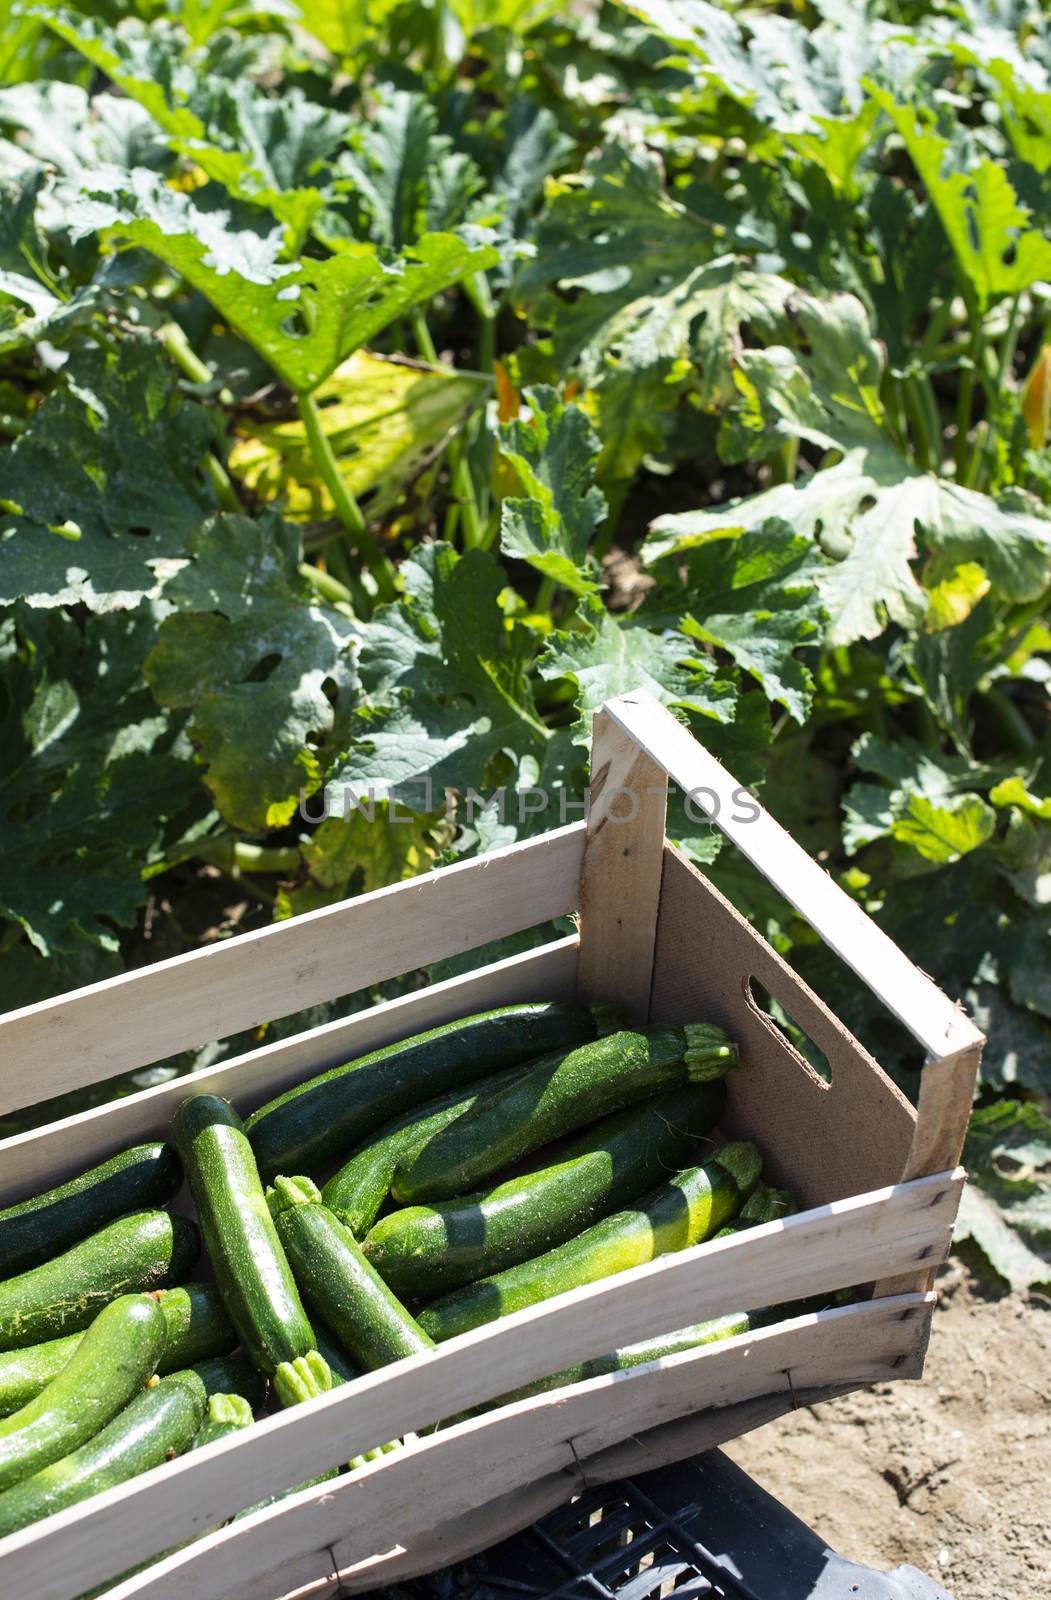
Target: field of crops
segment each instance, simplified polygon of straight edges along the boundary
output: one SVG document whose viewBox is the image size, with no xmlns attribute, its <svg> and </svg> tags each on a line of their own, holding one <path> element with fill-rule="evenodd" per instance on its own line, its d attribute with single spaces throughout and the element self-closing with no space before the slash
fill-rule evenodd
<svg viewBox="0 0 1051 1600">
<path fill-rule="evenodd" d="M 0 1004 L 8 1009 L 578 818 L 592 712 L 605 698 L 641 684 L 674 710 L 938 982 L 968 1005 L 990 1037 L 972 1129 L 963 1228 L 1015 1289 L 1051 1282 L 1051 615 L 1051 24 L 1037 0 L 833 0 L 750 7 L 681 0 L 566 7 L 526 0 L 233 0 L 39 11 L 0 0 Z M 681 800 L 669 829 L 914 1095 L 919 1065 L 900 1032 Z M 243 1037 L 137 1075 L 137 1085 L 244 1048 Z"/>
</svg>

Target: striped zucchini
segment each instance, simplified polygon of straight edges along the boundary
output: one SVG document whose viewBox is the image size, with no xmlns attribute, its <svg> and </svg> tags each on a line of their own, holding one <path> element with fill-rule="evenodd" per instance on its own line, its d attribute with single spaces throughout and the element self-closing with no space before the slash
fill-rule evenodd
<svg viewBox="0 0 1051 1600">
<path fill-rule="evenodd" d="M 557 1248 L 496 1275 L 478 1281 L 438 1299 L 421 1311 L 418 1324 L 438 1343 L 490 1321 L 569 1290 L 624 1271 L 669 1252 L 684 1249 L 706 1240 L 737 1211 L 760 1177 L 760 1157 L 754 1146 L 746 1142 L 724 1145 L 705 1165 L 685 1170 L 638 1202 L 635 1208 L 615 1213 Z"/>
</svg>

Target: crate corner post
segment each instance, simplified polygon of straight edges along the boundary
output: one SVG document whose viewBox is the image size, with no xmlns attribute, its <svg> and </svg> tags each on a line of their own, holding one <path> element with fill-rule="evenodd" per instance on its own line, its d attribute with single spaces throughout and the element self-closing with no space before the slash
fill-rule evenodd
<svg viewBox="0 0 1051 1600">
<path fill-rule="evenodd" d="M 633 1021 L 648 1021 L 664 854 L 668 788 L 668 774 L 603 707 L 596 712 L 593 724 L 586 829 L 579 893 L 578 993 L 583 1001 L 614 1001 Z"/>
</svg>

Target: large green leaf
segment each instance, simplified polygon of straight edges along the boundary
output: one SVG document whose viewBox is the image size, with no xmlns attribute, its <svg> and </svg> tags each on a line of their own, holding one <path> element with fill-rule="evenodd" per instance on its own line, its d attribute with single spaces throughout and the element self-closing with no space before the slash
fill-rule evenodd
<svg viewBox="0 0 1051 1600">
<path fill-rule="evenodd" d="M 991 159 L 971 160 L 962 133 L 950 140 L 924 124 L 918 107 L 897 104 L 887 92 L 874 92 L 876 99 L 893 122 L 939 215 L 961 271 L 970 286 L 981 311 L 1004 295 L 1014 295 L 1051 276 L 1051 242 L 1035 227 L 1002 166 Z"/>
<path fill-rule="evenodd" d="M 552 388 L 540 387 L 524 392 L 531 414 L 530 421 L 516 419 L 500 429 L 501 452 L 514 469 L 522 494 L 504 498 L 501 509 L 501 547 L 506 555 L 524 560 L 551 580 L 578 594 L 591 593 L 598 587 L 589 571 L 589 542 L 607 510 L 605 498 L 592 481 L 601 444 L 583 411 L 574 405 L 564 406 Z"/>
<path fill-rule="evenodd" d="M 333 449 L 344 482 L 357 498 L 370 494 L 369 513 L 376 516 L 396 502 L 466 416 L 490 391 L 490 382 L 482 375 L 385 359 L 359 350 L 331 374 L 314 392 L 320 424 Z M 246 421 L 229 457 L 229 466 L 261 500 L 281 499 L 285 514 L 297 520 L 319 520 L 335 514 L 329 488 L 320 480 L 302 421 L 292 419 L 256 425 Z"/>
<path fill-rule="evenodd" d="M 885 69 L 899 84 L 924 64 L 910 31 L 872 14 L 872 8 L 819 6 L 821 17 L 818 27 L 758 8 L 739 12 L 700 0 L 617 0 L 671 44 L 700 89 L 732 99 L 779 135 L 814 135 L 826 142 L 835 132 L 837 119 L 858 110 L 866 77 Z"/>
<path fill-rule="evenodd" d="M 819 581 L 830 618 L 828 638 L 835 645 L 880 635 L 889 620 L 910 628 L 922 621 L 927 602 L 912 569 L 920 532 L 927 547 L 954 561 L 972 561 L 983 567 L 1005 598 L 1030 601 L 1044 590 L 1051 567 L 1051 524 L 1034 501 L 998 500 L 912 466 L 890 429 L 879 401 L 884 357 L 871 336 L 863 306 L 848 294 L 826 302 L 800 294 L 792 305 L 810 352 L 802 357 L 781 346 L 742 354 L 738 379 L 745 414 L 735 424 L 738 444 L 751 427 L 759 448 L 768 449 L 770 438 L 803 439 L 839 454 L 839 461 L 794 480 L 714 508 L 660 517 L 653 524 L 648 559 L 682 552 L 735 529 L 752 530 L 775 518 L 818 543 L 832 559 Z"/>
<path fill-rule="evenodd" d="M 792 289 L 786 281 L 728 253 L 712 220 L 693 212 L 665 188 L 659 162 L 644 151 L 614 142 L 601 149 L 579 177 L 559 183 L 537 235 L 537 258 L 522 274 L 515 292 L 536 325 L 550 329 L 553 356 L 561 373 L 576 373 L 595 394 L 604 449 L 603 473 L 618 478 L 630 478 L 645 452 L 658 449 L 663 439 L 662 415 L 689 380 L 708 408 L 732 398 L 731 362 L 742 346 L 741 327 L 750 323 L 770 333 L 782 325 L 781 309 Z"/>
<path fill-rule="evenodd" d="M 213 430 L 204 408 L 179 396 L 172 367 L 157 344 L 132 337 L 113 350 L 89 348 L 71 358 L 62 381 L 37 412 L 30 427 L 0 458 L 0 601 L 24 598 L 33 606 L 84 603 L 96 611 L 131 605 L 155 591 L 165 563 L 184 554 L 187 535 L 215 503 L 200 466 Z"/>
<path fill-rule="evenodd" d="M 417 813 L 431 813 L 443 806 L 443 790 L 483 790 L 492 758 L 503 753 L 543 752 L 549 734 L 535 714 L 521 662 L 514 657 L 498 599 L 506 581 L 502 568 L 490 555 L 476 548 L 461 557 L 448 545 L 421 546 L 401 568 L 406 598 L 379 610 L 363 636 L 359 662 L 363 702 L 353 721 L 354 741 L 345 758 L 332 769 L 334 792 L 391 794 Z"/>
<path fill-rule="evenodd" d="M 727 651 L 742 670 L 757 678 L 768 698 L 781 704 L 801 723 L 810 709 L 813 685 L 811 673 L 795 652 L 818 643 L 824 614 L 815 584 L 815 563 L 812 543 L 776 522 L 736 537 L 721 538 L 686 553 L 681 584 L 672 580 L 647 598 L 640 613 L 648 621 L 678 627 L 686 636 Z"/>
<path fill-rule="evenodd" d="M 0 723 L 0 915 L 21 924 L 35 948 L 44 955 L 75 952 L 85 941 L 109 950 L 117 949 L 116 926 L 130 926 L 145 898 L 142 869 L 183 820 L 201 811 L 199 786 L 185 752 L 172 753 L 176 726 L 155 706 L 142 680 L 141 661 L 155 634 L 155 618 L 142 607 L 137 612 L 87 620 L 83 629 L 59 611 L 42 616 L 10 614 L 0 626 L 0 650 L 6 709 Z"/>
<path fill-rule="evenodd" d="M 147 679 L 161 705 L 193 712 L 189 731 L 206 766 L 205 781 L 223 815 L 237 826 L 256 833 L 289 822 L 302 798 L 321 783 L 324 740 L 352 703 L 356 685 L 351 647 L 358 633 L 352 621 L 318 600 L 297 570 L 301 556 L 298 533 L 275 517 L 216 516 L 203 524 L 187 542 L 191 560 L 165 585 L 164 599 L 179 609 L 165 621 L 144 666 Z"/>
<path fill-rule="evenodd" d="M 373 245 L 348 244 L 338 255 L 283 264 L 278 261 L 279 234 L 266 237 L 232 227 L 226 213 L 198 209 L 188 195 L 160 185 L 147 173 L 113 174 L 89 189 L 72 209 L 71 225 L 77 234 L 98 233 L 115 245 L 137 245 L 149 250 L 212 302 L 233 330 L 253 346 L 295 392 L 308 393 L 317 387 L 347 356 L 408 310 L 497 259 L 497 253 L 480 235 L 428 234 L 403 256 L 386 262 Z"/>
<path fill-rule="evenodd" d="M 589 744 L 594 713 L 606 700 L 635 689 L 645 689 L 662 703 L 716 722 L 733 722 L 738 697 L 732 680 L 720 674 L 711 658 L 695 655 L 690 642 L 677 633 L 656 633 L 633 619 L 612 617 L 597 598 L 586 599 L 579 616 L 584 625 L 571 632 L 555 633 L 539 662 L 542 676 L 549 679 L 568 677 L 575 687 L 577 716 L 573 737 L 577 744 Z"/>
<path fill-rule="evenodd" d="M 270 210 L 289 229 L 289 243 L 297 249 L 324 203 L 323 194 L 310 180 L 343 142 L 349 125 L 346 116 L 311 102 L 293 86 L 279 99 L 268 97 L 248 79 L 228 81 L 202 71 L 200 65 L 186 59 L 179 39 L 156 26 L 123 26 L 119 32 L 84 16 L 62 12 L 48 19 L 51 27 L 148 113 L 169 138 L 173 148 L 192 159 L 201 170 L 240 197 Z"/>
<path fill-rule="evenodd" d="M 355 149 L 345 154 L 340 164 L 341 187 L 353 185 L 367 214 L 370 235 L 383 244 L 402 250 L 429 230 L 450 228 L 466 220 L 469 204 L 483 182 L 476 166 L 466 153 L 454 149 L 450 135 L 438 131 L 438 115 L 432 100 L 424 93 L 399 90 L 379 94 L 374 120 L 360 130 Z"/>
<path fill-rule="evenodd" d="M 963 1155 L 971 1176 L 962 1200 L 955 1238 L 971 1239 L 981 1249 L 995 1270 L 1018 1291 L 1051 1284 L 1051 1123 L 1034 1104 L 1007 1100 L 975 1111 Z"/>
<path fill-rule="evenodd" d="M 45 339 L 61 345 L 65 337 L 93 315 L 102 297 L 97 286 L 69 284 L 64 274 L 54 274 L 47 263 L 47 245 L 37 225 L 36 207 L 46 179 L 45 168 L 32 164 L 12 179 L 0 179 L 0 353 Z"/>
</svg>

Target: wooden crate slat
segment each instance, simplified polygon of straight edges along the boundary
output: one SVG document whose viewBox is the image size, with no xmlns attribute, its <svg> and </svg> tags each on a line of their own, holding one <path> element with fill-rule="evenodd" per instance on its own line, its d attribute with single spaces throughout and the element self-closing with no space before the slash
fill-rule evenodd
<svg viewBox="0 0 1051 1600">
<path fill-rule="evenodd" d="M 39 1101 L 44 1080 L 49 1097 L 131 1070 L 467 951 L 576 910 L 586 824 L 581 822 L 448 868 L 122 975 L 0 1017 L 0 1112 Z"/>
<path fill-rule="evenodd" d="M 627 1435 L 681 1416 L 790 1388 L 785 1371 L 800 1388 L 880 1382 L 914 1361 L 926 1342 L 931 1303 L 921 1295 L 800 1317 L 745 1337 L 674 1356 L 658 1364 L 572 1386 L 467 1422 L 441 1435 L 418 1440 L 399 1454 L 218 1532 L 171 1559 L 164 1569 L 131 1579 L 115 1591 L 112 1600 L 148 1594 L 155 1600 L 181 1600 L 190 1591 L 196 1600 L 257 1600 L 263 1582 L 271 1594 L 325 1576 L 326 1557 L 334 1556 L 348 1588 L 367 1589 L 384 1580 L 373 1568 L 410 1527 L 419 1538 L 447 1521 L 479 1510 L 490 1500 L 559 1471 L 566 1475 L 565 1499 L 583 1479 L 582 1463 Z M 66 1600 L 59 1588 L 35 1596 L 33 1600 Z"/>
<path fill-rule="evenodd" d="M 178 1460 L 0 1542 L 0 1562 L 14 1593 L 32 1589 L 34 1600 L 61 1600 L 108 1576 L 114 1548 L 130 1563 L 146 1559 L 242 1509 L 388 1440 L 501 1395 L 553 1370 L 615 1347 L 733 1310 L 783 1303 L 935 1263 L 947 1253 L 964 1173 L 957 1171 L 839 1202 L 682 1252 L 556 1298 L 453 1340 L 433 1353 L 387 1366 L 314 1402 L 260 1422 L 242 1435 Z M 79 1588 L 43 1587 L 44 1576 L 61 1570 L 76 1574 Z"/>
<path fill-rule="evenodd" d="M 575 934 L 508 958 L 258 1049 L 205 1070 L 0 1141 L 0 1205 L 54 1185 L 136 1142 L 164 1134 L 176 1108 L 188 1095 L 212 1091 L 232 1099 L 243 1114 L 297 1082 L 387 1042 L 496 1005 L 535 999 L 568 1000 L 574 997 L 578 939 Z"/>
</svg>

